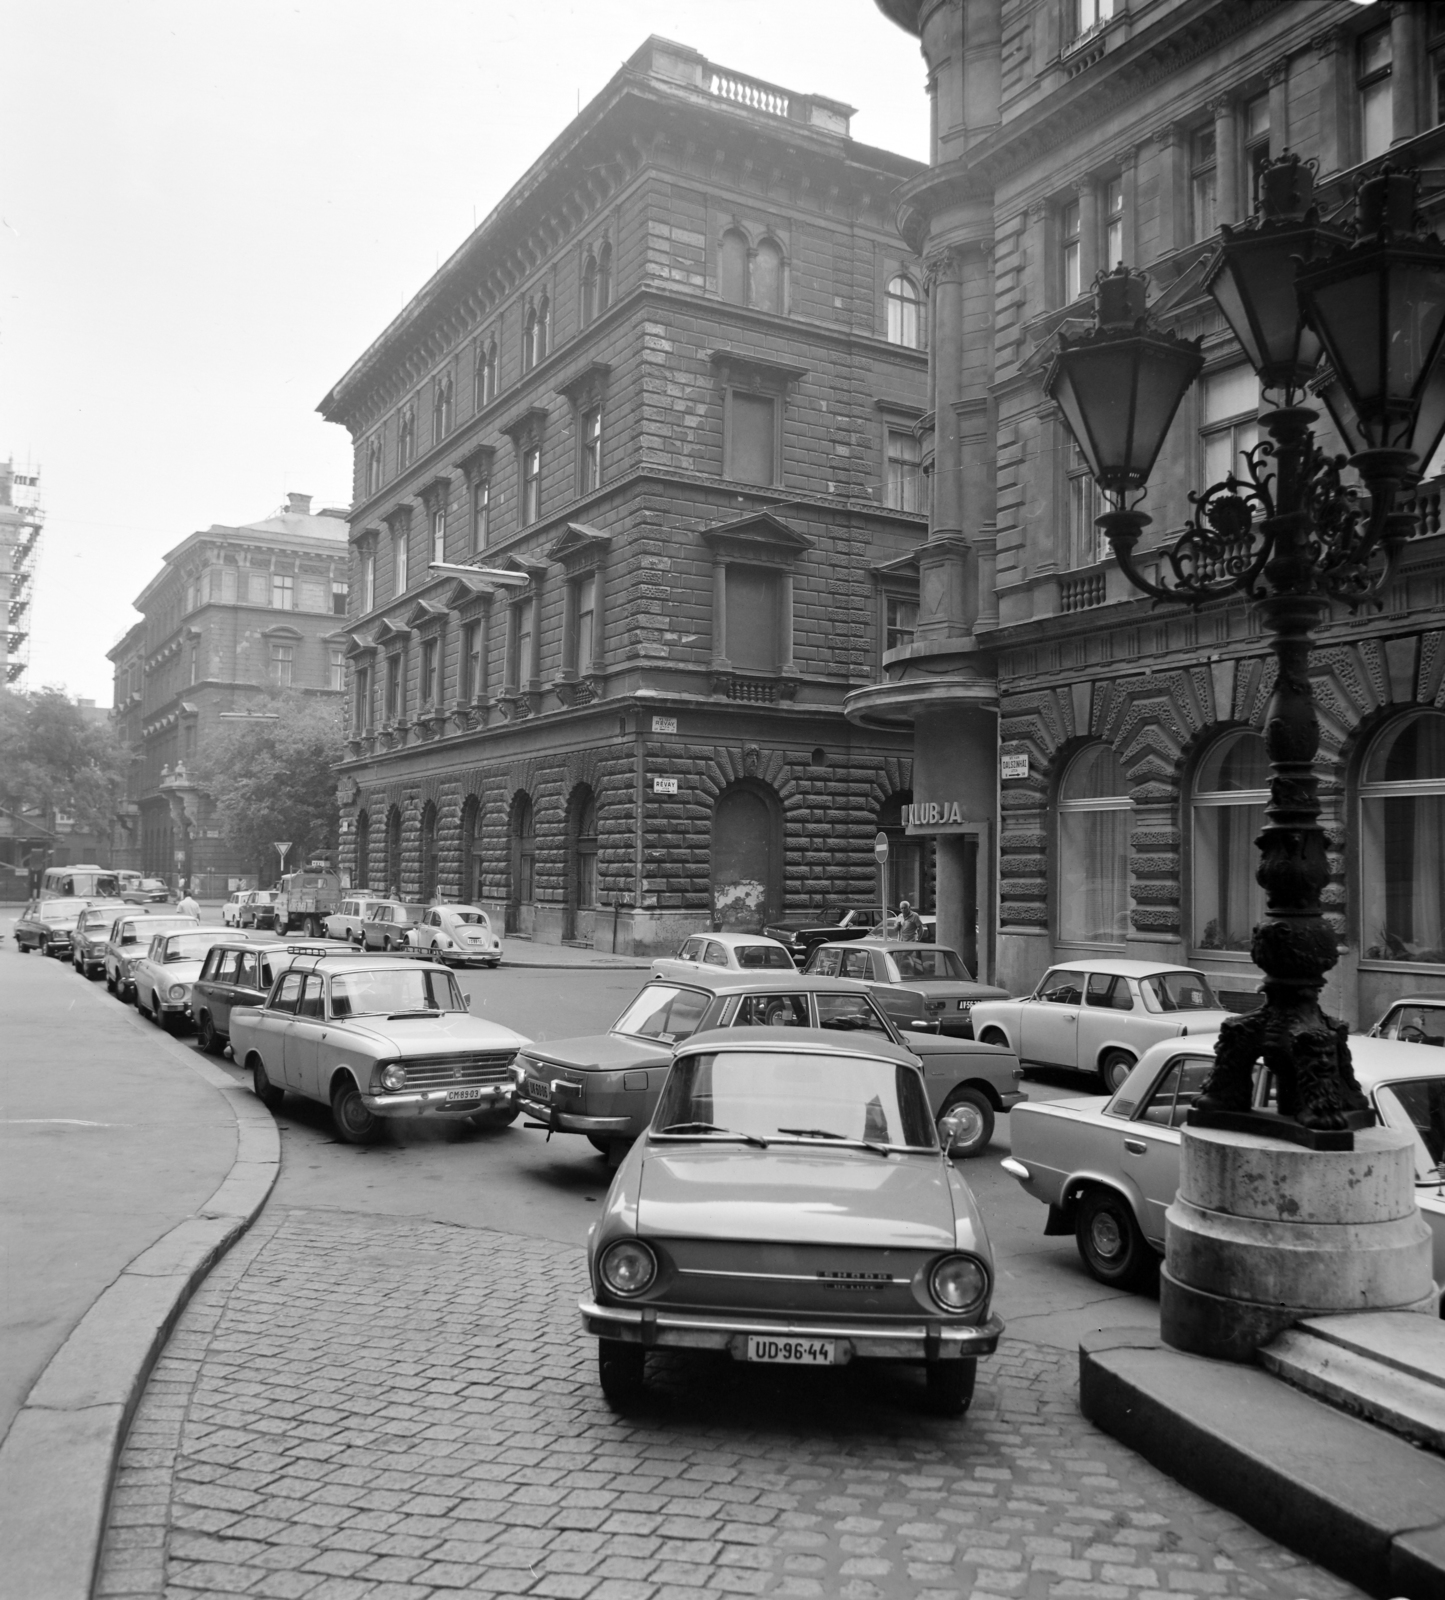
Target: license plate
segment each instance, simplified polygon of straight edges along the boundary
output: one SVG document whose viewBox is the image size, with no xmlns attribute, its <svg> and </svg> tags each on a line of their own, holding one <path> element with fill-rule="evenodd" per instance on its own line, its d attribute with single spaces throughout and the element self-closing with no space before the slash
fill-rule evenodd
<svg viewBox="0 0 1445 1600">
<path fill-rule="evenodd" d="M 546 1084 L 538 1080 L 527 1078 L 524 1085 L 525 1093 L 531 1098 L 544 1103 L 549 1100 L 549 1091 Z"/>
<path fill-rule="evenodd" d="M 480 1099 L 482 1091 L 479 1087 L 451 1089 L 446 1093 L 446 1103 L 450 1104 Z"/>
<path fill-rule="evenodd" d="M 970 1010 L 972 1002 L 967 1000 L 959 1000 L 957 1003 L 957 1007 L 959 1011 Z"/>
<path fill-rule="evenodd" d="M 833 1365 L 835 1358 L 835 1341 L 826 1339 L 791 1339 L 749 1335 L 747 1347 L 747 1361 L 752 1362 L 807 1365 Z"/>
</svg>

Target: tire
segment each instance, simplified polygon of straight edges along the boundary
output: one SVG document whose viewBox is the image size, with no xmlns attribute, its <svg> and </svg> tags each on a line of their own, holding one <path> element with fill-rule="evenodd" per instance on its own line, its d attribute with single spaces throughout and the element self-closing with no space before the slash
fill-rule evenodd
<svg viewBox="0 0 1445 1600">
<path fill-rule="evenodd" d="M 1099 1065 L 1099 1073 L 1106 1090 L 1111 1094 L 1117 1091 L 1134 1067 L 1135 1059 L 1123 1050 L 1115 1050 L 1107 1053 L 1102 1059 Z"/>
<path fill-rule="evenodd" d="M 940 1143 L 944 1144 L 946 1154 L 959 1159 L 969 1159 L 982 1155 L 989 1145 L 995 1127 L 995 1114 L 991 1103 L 982 1091 L 966 1087 L 955 1090 L 945 1101 L 938 1118 Z M 951 1146 L 947 1144 L 943 1126 L 944 1119 L 950 1116 L 958 1118 L 959 1136 Z"/>
<path fill-rule="evenodd" d="M 311 916 L 306 919 L 306 935 L 314 939 L 322 936 L 321 918 L 315 916 Z"/>
<path fill-rule="evenodd" d="M 598 1343 L 598 1376 L 604 1397 L 611 1407 L 621 1408 L 638 1399 L 644 1387 L 646 1352 L 641 1344 L 603 1338 Z"/>
<path fill-rule="evenodd" d="M 285 1090 L 271 1082 L 259 1055 L 254 1055 L 251 1061 L 252 1083 L 253 1090 L 257 1097 L 267 1109 L 273 1112 L 280 1107 L 284 1099 Z"/>
<path fill-rule="evenodd" d="M 961 1417 L 970 1407 L 975 1387 L 977 1363 L 976 1358 L 929 1362 L 926 1366 L 927 1395 L 929 1408 L 936 1416 Z"/>
<path fill-rule="evenodd" d="M 225 1042 L 216 1033 L 210 1012 L 204 1012 L 199 1021 L 197 1031 L 197 1043 L 203 1053 L 214 1056 L 220 1056 L 224 1054 Z"/>
<path fill-rule="evenodd" d="M 1009 1047 L 1007 1038 L 998 1028 L 985 1028 L 979 1042 L 1000 1046 L 1005 1048 Z"/>
<path fill-rule="evenodd" d="M 390 953 L 392 949 L 392 943 L 389 936 L 383 936 L 382 947 L 383 953 Z"/>
<path fill-rule="evenodd" d="M 1085 1191 L 1077 1206 L 1075 1218 L 1076 1243 L 1082 1260 L 1090 1275 L 1106 1286 L 1126 1290 L 1140 1288 L 1151 1278 L 1157 1264 L 1155 1256 L 1141 1232 L 1126 1200 L 1113 1190 L 1092 1188 Z"/>
<path fill-rule="evenodd" d="M 475 1127 L 485 1130 L 499 1130 L 511 1126 L 517 1119 L 520 1114 L 520 1107 L 507 1107 L 474 1114 L 468 1119 Z"/>
<path fill-rule="evenodd" d="M 381 1120 L 367 1109 L 354 1082 L 348 1077 L 343 1077 L 332 1091 L 331 1104 L 333 1124 L 340 1138 L 348 1144 L 365 1145 L 375 1142 L 381 1132 Z"/>
</svg>

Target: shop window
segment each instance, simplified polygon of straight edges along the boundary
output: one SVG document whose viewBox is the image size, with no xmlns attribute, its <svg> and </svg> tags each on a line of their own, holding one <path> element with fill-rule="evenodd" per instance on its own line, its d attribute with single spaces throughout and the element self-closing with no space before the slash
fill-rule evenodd
<svg viewBox="0 0 1445 1600">
<path fill-rule="evenodd" d="M 531 904 L 535 897 L 535 829 L 533 803 L 529 796 L 524 793 L 517 795 L 513 806 L 512 829 L 513 899 L 516 904 Z"/>
<path fill-rule="evenodd" d="M 736 481 L 761 485 L 772 485 L 777 482 L 777 401 L 774 396 L 730 390 L 727 396 L 728 417 L 725 476 Z"/>
<path fill-rule="evenodd" d="M 1079 298 L 1083 288 L 1081 277 L 1082 266 L 1080 208 L 1077 200 L 1063 205 L 1059 212 L 1060 265 L 1063 303 L 1068 304 Z"/>
<path fill-rule="evenodd" d="M 476 795 L 469 795 L 462 808 L 461 840 L 462 899 L 475 905 L 483 896 L 483 863 L 480 818 L 480 801 Z"/>
<path fill-rule="evenodd" d="M 1366 161 L 1386 153 L 1391 146 L 1393 135 L 1393 117 L 1391 79 L 1393 65 L 1391 28 L 1387 25 L 1361 35 L 1356 46 L 1356 82 L 1360 140 L 1360 160 Z"/>
<path fill-rule="evenodd" d="M 365 810 L 358 814 L 356 822 L 356 860 L 354 876 L 354 887 L 364 889 L 369 886 L 369 853 L 370 849 L 369 826 L 369 815 Z"/>
<path fill-rule="evenodd" d="M 734 667 L 772 673 L 779 668 L 780 618 L 783 585 L 781 573 L 776 570 L 730 563 L 726 570 L 726 636 L 727 656 Z"/>
<path fill-rule="evenodd" d="M 595 796 L 589 788 L 576 807 L 575 866 L 575 888 L 576 906 L 581 909 L 594 908 L 597 902 L 597 864 L 598 842 L 597 810 Z"/>
<path fill-rule="evenodd" d="M 1221 481 L 1232 472 L 1242 477 L 1246 473 L 1242 457 L 1258 443 L 1259 378 L 1248 366 L 1240 365 L 1206 374 L 1204 382 L 1202 442 L 1202 482 L 1208 486 Z"/>
<path fill-rule="evenodd" d="M 889 343 L 909 348 L 917 348 L 919 344 L 919 292 L 913 280 L 905 274 L 899 274 L 890 279 L 885 292 L 886 336 Z"/>
<path fill-rule="evenodd" d="M 421 871 L 420 896 L 421 901 L 430 901 L 436 893 L 438 861 L 437 812 L 434 803 L 428 802 L 422 813 L 420 836 L 420 867 Z"/>
<path fill-rule="evenodd" d="M 886 432 L 887 452 L 884 503 L 888 508 L 915 513 L 923 510 L 923 484 L 921 443 L 911 430 L 888 428 Z"/>
<path fill-rule="evenodd" d="M 1445 713 L 1424 710 L 1391 723 L 1376 740 L 1367 758 L 1359 791 L 1360 815 L 1361 950 L 1366 959 L 1417 964 L 1445 964 Z"/>
<path fill-rule="evenodd" d="M 740 305 L 747 304 L 748 280 L 748 242 L 740 230 L 730 229 L 722 235 L 719 250 L 719 292 L 724 301 Z"/>
<path fill-rule="evenodd" d="M 1269 772 L 1264 739 L 1255 732 L 1236 732 L 1215 743 L 1201 762 L 1193 783 L 1191 879 L 1193 941 L 1196 951 L 1249 952 L 1253 928 L 1265 915 L 1265 894 L 1254 878 L 1259 855 L 1254 842 L 1265 822 Z"/>
<path fill-rule="evenodd" d="M 386 846 L 386 860 L 385 864 L 387 891 L 392 898 L 400 898 L 402 855 L 402 816 L 399 808 L 393 806 L 388 815 L 385 840 Z"/>
<path fill-rule="evenodd" d="M 784 270 L 782 249 L 773 241 L 765 238 L 756 249 L 751 262 L 751 303 L 755 308 L 774 313 L 781 313 L 784 308 Z"/>
<path fill-rule="evenodd" d="M 271 580 L 271 604 L 274 609 L 293 610 L 295 603 L 295 588 L 293 576 L 273 573 Z"/>
<path fill-rule="evenodd" d="M 1191 219 L 1194 241 L 1209 239 L 1216 233 L 1217 195 L 1217 171 L 1215 129 L 1211 126 L 1195 131 L 1190 143 Z"/>
<path fill-rule="evenodd" d="M 1058 805 L 1057 923 L 1061 942 L 1122 944 L 1128 932 L 1128 835 L 1132 810 L 1124 774 L 1111 747 L 1095 744 L 1074 757 L 1063 778 Z"/>
</svg>

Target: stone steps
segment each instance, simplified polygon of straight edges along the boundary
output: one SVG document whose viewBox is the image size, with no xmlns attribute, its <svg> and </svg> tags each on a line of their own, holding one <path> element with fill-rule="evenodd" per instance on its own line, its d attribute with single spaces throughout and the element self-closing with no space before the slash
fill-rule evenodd
<svg viewBox="0 0 1445 1600">
<path fill-rule="evenodd" d="M 1445 1320 L 1407 1312 L 1376 1312 L 1308 1318 L 1281 1334 L 1258 1352 L 1260 1362 L 1277 1376 L 1340 1409 L 1378 1424 L 1415 1444 L 1445 1455 Z"/>
</svg>

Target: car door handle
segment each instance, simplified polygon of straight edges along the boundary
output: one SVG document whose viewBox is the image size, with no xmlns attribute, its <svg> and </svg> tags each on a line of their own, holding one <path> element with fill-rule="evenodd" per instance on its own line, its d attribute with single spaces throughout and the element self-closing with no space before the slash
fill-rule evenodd
<svg viewBox="0 0 1445 1600">
<path fill-rule="evenodd" d="M 1141 1139 L 1125 1137 L 1124 1142 L 1124 1149 L 1132 1154 L 1141 1155 L 1147 1153 L 1147 1143 Z"/>
</svg>

